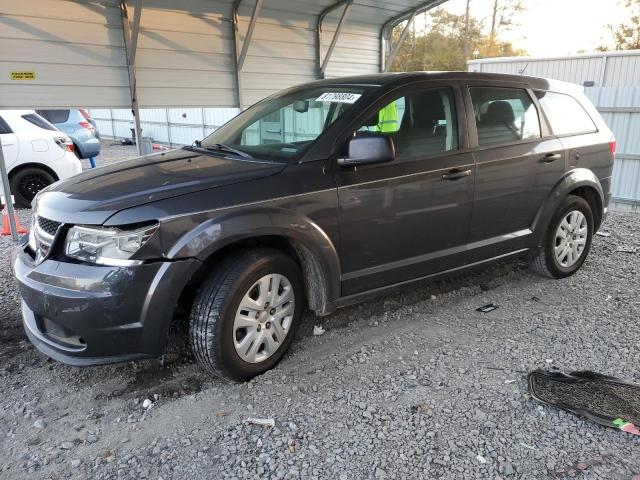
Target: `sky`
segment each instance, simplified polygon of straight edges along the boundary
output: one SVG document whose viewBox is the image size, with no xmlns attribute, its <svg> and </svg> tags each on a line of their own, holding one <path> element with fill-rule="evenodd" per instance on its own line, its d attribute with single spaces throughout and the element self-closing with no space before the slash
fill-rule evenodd
<svg viewBox="0 0 640 480">
<path fill-rule="evenodd" d="M 609 24 L 618 25 L 628 19 L 628 12 L 619 0 L 524 0 L 526 10 L 520 17 L 520 26 L 501 35 L 502 39 L 512 42 L 516 48 L 521 48 L 534 56 L 550 56 L 574 54 L 582 50 L 591 52 L 601 45 L 613 46 L 611 33 L 607 26 Z M 485 26 L 489 26 L 493 0 L 471 0 L 471 13 L 475 18 L 485 19 Z M 465 0 L 450 0 L 442 7 L 454 13 L 464 14 L 466 4 Z"/>
</svg>

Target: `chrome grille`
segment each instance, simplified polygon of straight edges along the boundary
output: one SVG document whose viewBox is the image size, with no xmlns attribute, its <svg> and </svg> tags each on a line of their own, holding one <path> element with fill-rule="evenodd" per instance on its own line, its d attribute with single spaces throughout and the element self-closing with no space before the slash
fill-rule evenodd
<svg viewBox="0 0 640 480">
<path fill-rule="evenodd" d="M 38 227 L 44 232 L 49 235 L 53 237 L 56 233 L 61 224 L 62 223 L 54 221 L 43 217 L 38 217 Z"/>
<path fill-rule="evenodd" d="M 41 263 L 49 254 L 56 235 L 62 224 L 62 223 L 42 217 L 34 213 L 33 223 L 34 227 L 30 235 L 30 246 L 34 251 L 36 264 Z"/>
</svg>

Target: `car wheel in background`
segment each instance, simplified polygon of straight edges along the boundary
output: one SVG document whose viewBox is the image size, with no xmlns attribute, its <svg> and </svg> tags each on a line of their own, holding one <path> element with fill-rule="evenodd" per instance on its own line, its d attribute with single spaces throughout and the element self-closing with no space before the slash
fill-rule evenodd
<svg viewBox="0 0 640 480">
<path fill-rule="evenodd" d="M 569 195 L 560 206 L 552 218 L 545 236 L 543 245 L 533 263 L 534 269 L 544 276 L 558 279 L 572 275 L 582 266 L 588 255 L 594 232 L 594 224 L 593 213 L 588 202 L 581 197 Z"/>
<path fill-rule="evenodd" d="M 270 249 L 260 249 L 238 253 L 223 260 L 203 283 L 195 298 L 190 317 L 190 342 L 194 355 L 203 366 L 220 378 L 233 381 L 246 381 L 274 367 L 284 356 L 296 333 L 303 310 L 304 301 L 302 276 L 299 267 L 291 258 L 279 251 Z"/>
<path fill-rule="evenodd" d="M 55 177 L 50 173 L 42 168 L 34 167 L 25 167 L 11 174 L 10 185 L 11 191 L 14 197 L 16 207 L 23 208 L 29 208 L 34 197 L 42 189 L 56 181 Z"/>
</svg>

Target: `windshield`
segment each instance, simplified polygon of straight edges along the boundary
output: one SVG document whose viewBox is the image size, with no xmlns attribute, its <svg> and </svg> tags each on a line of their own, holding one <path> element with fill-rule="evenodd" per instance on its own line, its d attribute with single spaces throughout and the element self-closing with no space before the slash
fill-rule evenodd
<svg viewBox="0 0 640 480">
<path fill-rule="evenodd" d="M 326 86 L 302 89 L 275 95 L 264 100 L 249 108 L 207 137 L 201 143 L 202 148 L 220 148 L 221 144 L 257 158 L 280 160 L 298 157 L 333 123 L 352 107 L 365 92 L 366 87 L 336 86 Z"/>
</svg>

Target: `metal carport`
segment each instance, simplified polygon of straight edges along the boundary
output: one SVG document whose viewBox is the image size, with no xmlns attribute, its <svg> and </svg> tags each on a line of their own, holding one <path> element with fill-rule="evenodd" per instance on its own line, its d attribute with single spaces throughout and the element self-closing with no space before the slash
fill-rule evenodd
<svg viewBox="0 0 640 480">
<path fill-rule="evenodd" d="M 131 108 L 134 117 L 136 138 L 140 138 L 139 108 L 161 106 L 245 107 L 282 88 L 319 78 L 382 71 L 391 64 L 398 50 L 389 44 L 393 27 L 447 0 L 297 0 L 184 0 L 180 2 L 165 0 L 3 0 L 0 9 L 0 108 L 48 108 L 81 106 Z M 0 148 L 0 163 L 5 191 L 9 190 Z M 409 21 L 400 39 L 407 34 Z"/>
</svg>

